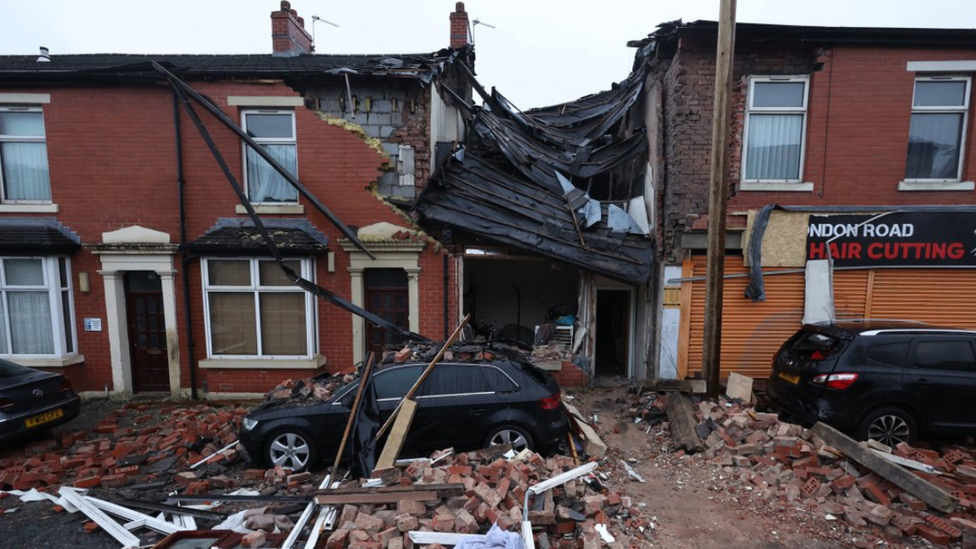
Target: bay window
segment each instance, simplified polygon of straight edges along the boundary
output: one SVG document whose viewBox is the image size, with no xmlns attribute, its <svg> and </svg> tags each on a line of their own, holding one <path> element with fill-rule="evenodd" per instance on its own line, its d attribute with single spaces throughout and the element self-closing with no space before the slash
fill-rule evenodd
<svg viewBox="0 0 976 549">
<path fill-rule="evenodd" d="M 282 110 L 249 110 L 242 113 L 242 129 L 292 175 L 297 176 L 297 149 L 294 111 Z M 298 203 L 298 192 L 287 180 L 249 146 L 245 144 L 245 162 L 244 171 L 247 191 L 249 200 L 254 203 Z"/>
<path fill-rule="evenodd" d="M 212 259 L 204 260 L 204 276 L 205 309 L 208 338 L 208 356 L 213 357 L 258 358 L 310 358 L 314 353 L 314 325 L 313 302 L 309 294 L 293 284 L 284 274 L 274 259 Z M 311 260 L 296 259 L 285 262 L 297 273 L 311 281 Z"/>
<path fill-rule="evenodd" d="M 69 259 L 62 257 L 2 257 L 0 261 L 0 355 L 15 356 L 60 357 L 76 352 L 73 309 Z"/>
<path fill-rule="evenodd" d="M 51 202 L 51 195 L 45 131 L 42 110 L 38 107 L 0 106 L 0 178 L 3 203 L 26 203 Z"/>
</svg>

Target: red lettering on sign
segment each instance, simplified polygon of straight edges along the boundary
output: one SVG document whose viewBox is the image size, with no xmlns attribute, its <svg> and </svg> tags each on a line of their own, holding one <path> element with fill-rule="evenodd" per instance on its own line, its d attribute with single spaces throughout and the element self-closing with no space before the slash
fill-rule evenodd
<svg viewBox="0 0 976 549">
<path fill-rule="evenodd" d="M 957 260 L 962 258 L 965 254 L 965 249 L 961 243 L 955 242 L 948 245 L 947 251 L 949 258 Z"/>
</svg>

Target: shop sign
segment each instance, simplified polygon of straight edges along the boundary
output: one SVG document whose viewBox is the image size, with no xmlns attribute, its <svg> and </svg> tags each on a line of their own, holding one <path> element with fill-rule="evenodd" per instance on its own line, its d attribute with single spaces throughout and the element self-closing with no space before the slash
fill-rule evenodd
<svg viewBox="0 0 976 549">
<path fill-rule="evenodd" d="M 833 258 L 835 266 L 923 266 L 976 267 L 976 212 L 898 212 L 879 217 L 875 214 L 839 215 L 811 215 L 808 227 L 806 254 L 808 260 Z"/>
</svg>

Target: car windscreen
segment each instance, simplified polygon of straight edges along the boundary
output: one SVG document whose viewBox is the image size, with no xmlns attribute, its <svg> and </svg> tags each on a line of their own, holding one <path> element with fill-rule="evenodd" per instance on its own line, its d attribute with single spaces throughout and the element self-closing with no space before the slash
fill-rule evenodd
<svg viewBox="0 0 976 549">
<path fill-rule="evenodd" d="M 843 347 L 844 343 L 840 338 L 814 330 L 803 330 L 794 338 L 789 348 L 793 356 L 801 359 L 816 360 L 823 360 L 835 354 Z"/>
<path fill-rule="evenodd" d="M 8 361 L 0 360 L 0 379 L 7 379 L 30 374 L 33 370 Z"/>
</svg>

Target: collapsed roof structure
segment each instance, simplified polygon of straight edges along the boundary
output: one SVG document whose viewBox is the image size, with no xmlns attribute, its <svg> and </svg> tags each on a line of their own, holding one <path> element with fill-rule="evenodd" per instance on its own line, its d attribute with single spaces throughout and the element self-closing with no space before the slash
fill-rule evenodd
<svg viewBox="0 0 976 549">
<path fill-rule="evenodd" d="M 558 105 L 522 112 L 496 90 L 486 91 L 469 71 L 468 77 L 484 102 L 482 106 L 466 104 L 454 94 L 456 103 L 463 104 L 470 122 L 466 149 L 440 143 L 431 181 L 411 206 L 420 223 L 440 230 L 443 241 L 452 243 L 491 242 L 539 254 L 625 283 L 640 284 L 647 281 L 651 273 L 652 243 L 646 236 L 650 231 L 648 210 L 643 196 L 647 174 L 647 148 L 644 127 L 633 128 L 633 107 L 642 95 L 645 72 L 641 67 L 610 90 Z"/>
</svg>

